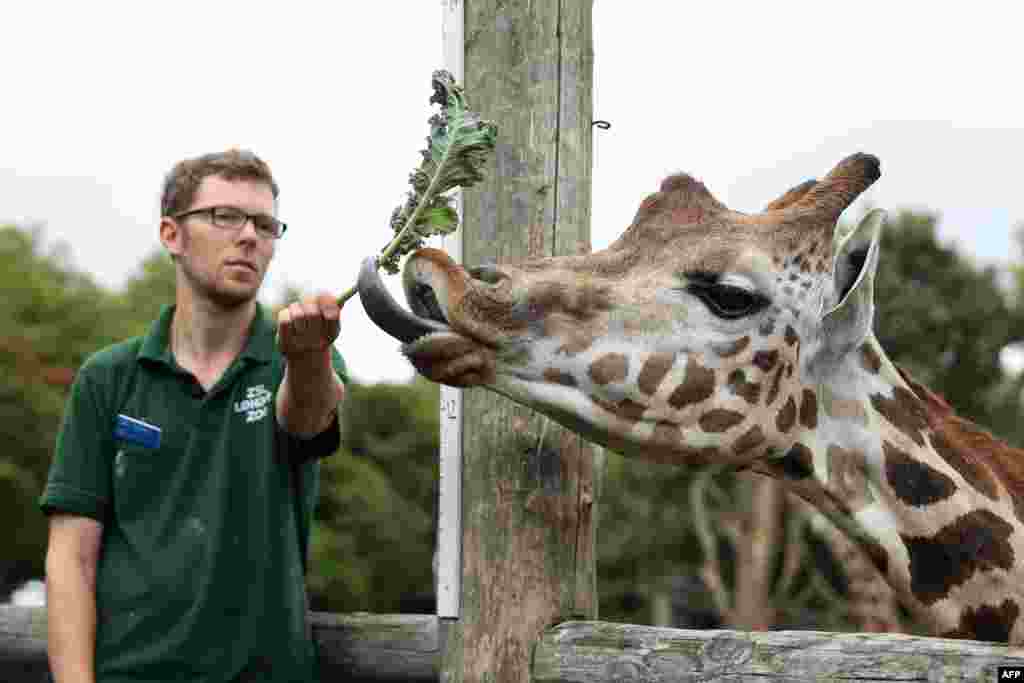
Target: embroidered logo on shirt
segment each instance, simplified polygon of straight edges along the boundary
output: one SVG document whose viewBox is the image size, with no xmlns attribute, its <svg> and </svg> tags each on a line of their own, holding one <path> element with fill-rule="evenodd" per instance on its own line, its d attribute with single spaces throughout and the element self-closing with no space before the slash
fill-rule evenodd
<svg viewBox="0 0 1024 683">
<path fill-rule="evenodd" d="M 238 414 L 245 413 L 247 423 L 255 422 L 266 417 L 269 411 L 268 406 L 272 398 L 272 394 L 265 386 L 261 384 L 246 389 L 246 396 L 244 400 L 237 401 L 234 406 L 234 411 Z"/>
</svg>

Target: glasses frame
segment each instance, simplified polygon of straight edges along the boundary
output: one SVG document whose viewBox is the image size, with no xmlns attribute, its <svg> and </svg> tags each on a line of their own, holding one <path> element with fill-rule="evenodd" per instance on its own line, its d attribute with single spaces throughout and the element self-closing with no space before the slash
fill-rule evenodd
<svg viewBox="0 0 1024 683">
<path fill-rule="evenodd" d="M 210 223 L 219 228 L 225 230 L 242 231 L 248 222 L 252 221 L 256 233 L 268 239 L 280 239 L 285 233 L 288 225 L 275 217 L 271 217 L 280 225 L 280 233 L 275 235 L 260 229 L 254 219 L 268 215 L 260 213 L 254 214 L 230 205 L 217 205 L 215 206 L 193 209 L 170 216 L 176 220 L 185 219 L 195 215 L 208 214 Z M 245 216 L 245 220 L 238 228 L 221 225 L 217 221 L 215 212 L 221 209 L 228 209 Z"/>
</svg>

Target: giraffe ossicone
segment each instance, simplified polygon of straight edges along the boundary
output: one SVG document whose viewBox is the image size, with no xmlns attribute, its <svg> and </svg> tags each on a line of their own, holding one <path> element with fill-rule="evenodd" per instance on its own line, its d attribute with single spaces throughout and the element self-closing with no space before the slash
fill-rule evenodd
<svg viewBox="0 0 1024 683">
<path fill-rule="evenodd" d="M 781 479 L 865 549 L 904 605 L 941 635 L 1024 644 L 1024 455 L 956 416 L 945 403 L 891 363 L 873 335 L 874 283 L 884 212 L 871 210 L 848 234 L 835 235 L 840 214 L 881 175 L 879 161 L 869 154 L 856 154 L 843 160 L 821 180 L 801 183 L 753 215 L 730 210 L 689 174 L 672 175 L 641 203 L 634 219 L 618 241 L 598 252 L 465 269 L 437 249 L 422 249 L 409 257 L 402 273 L 410 314 L 388 297 L 373 267 L 364 268 L 359 287 L 370 318 L 404 343 L 403 352 L 424 377 L 454 386 L 483 386 L 547 415 L 594 442 L 630 456 L 675 463 L 727 463 Z"/>
</svg>

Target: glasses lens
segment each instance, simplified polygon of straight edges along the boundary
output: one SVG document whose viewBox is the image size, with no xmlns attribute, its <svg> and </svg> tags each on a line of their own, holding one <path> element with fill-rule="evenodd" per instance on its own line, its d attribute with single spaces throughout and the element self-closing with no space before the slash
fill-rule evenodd
<svg viewBox="0 0 1024 683">
<path fill-rule="evenodd" d="M 228 207 L 219 207 L 212 210 L 212 220 L 214 224 L 222 228 L 237 229 L 244 225 L 247 219 L 247 215 L 239 210 Z"/>
<path fill-rule="evenodd" d="M 253 219 L 256 230 L 269 237 L 278 238 L 284 231 L 284 224 L 274 217 L 266 215 L 253 215 Z"/>
</svg>

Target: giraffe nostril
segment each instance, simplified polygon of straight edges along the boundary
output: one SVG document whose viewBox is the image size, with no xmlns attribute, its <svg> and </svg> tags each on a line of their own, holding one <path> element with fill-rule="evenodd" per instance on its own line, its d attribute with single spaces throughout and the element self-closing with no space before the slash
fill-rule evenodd
<svg viewBox="0 0 1024 683">
<path fill-rule="evenodd" d="M 503 273 L 496 267 L 492 265 L 483 265 L 468 269 L 468 273 L 473 279 L 489 285 L 496 285 L 509 277 Z"/>
</svg>

